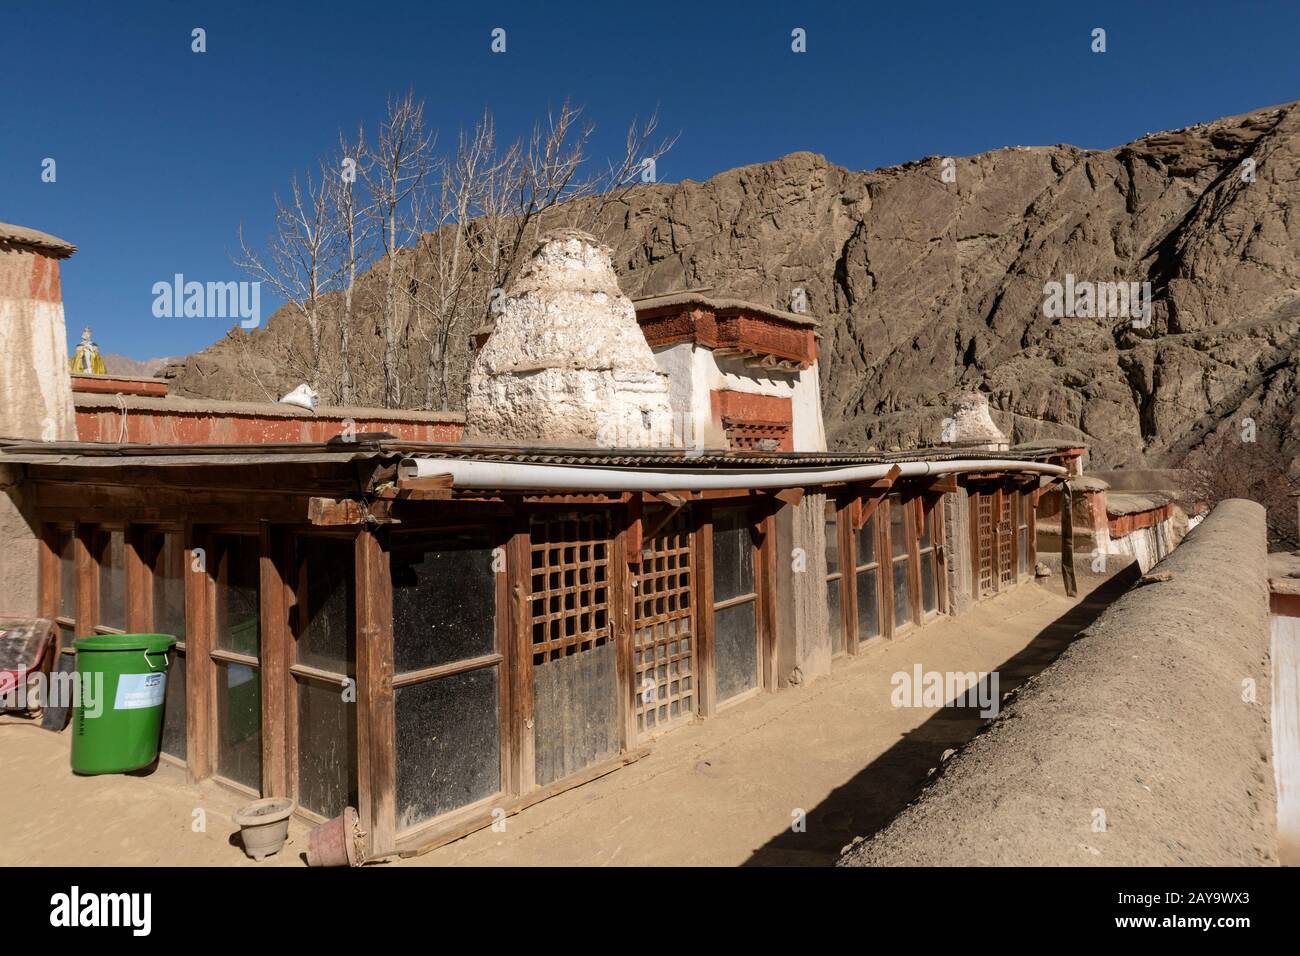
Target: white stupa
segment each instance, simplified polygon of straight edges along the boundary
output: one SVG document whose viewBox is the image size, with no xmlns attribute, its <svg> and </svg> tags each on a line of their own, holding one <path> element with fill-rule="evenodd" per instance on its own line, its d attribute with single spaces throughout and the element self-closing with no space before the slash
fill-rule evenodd
<svg viewBox="0 0 1300 956">
<path fill-rule="evenodd" d="M 504 295 L 491 333 L 470 368 L 466 413 L 466 437 L 471 440 L 512 443 L 618 447 L 661 447 L 674 443 L 667 375 L 660 370 L 637 322 L 632 302 L 620 291 L 609 251 L 593 237 L 577 230 L 559 230 L 545 234 Z"/>
</svg>

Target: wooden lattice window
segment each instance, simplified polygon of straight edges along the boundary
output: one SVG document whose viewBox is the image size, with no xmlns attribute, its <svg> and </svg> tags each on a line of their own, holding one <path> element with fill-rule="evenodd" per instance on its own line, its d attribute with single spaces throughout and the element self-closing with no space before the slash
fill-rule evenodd
<svg viewBox="0 0 1300 956">
<path fill-rule="evenodd" d="M 609 620 L 609 518 L 604 513 L 534 518 L 531 531 L 532 611 L 532 638 L 533 664 L 537 664 L 593 649 L 613 640 Z"/>
<path fill-rule="evenodd" d="M 978 554 L 978 590 L 981 595 L 995 590 L 994 567 L 994 546 L 993 495 L 988 493 L 977 493 L 975 497 L 977 550 Z"/>
<path fill-rule="evenodd" d="M 1004 491 L 999 494 L 1000 504 L 1000 516 L 997 546 L 998 556 L 999 588 L 1015 582 L 1016 577 L 1013 547 L 1015 532 L 1015 525 L 1013 517 L 1013 492 Z"/>
<path fill-rule="evenodd" d="M 722 421 L 728 441 L 729 448 L 737 450 L 753 450 L 772 451 L 788 449 L 791 432 L 791 423 L 742 420 L 724 417 Z"/>
<path fill-rule="evenodd" d="M 639 568 L 635 579 L 634 678 L 636 720 L 638 733 L 654 732 L 692 716 L 695 711 L 695 648 L 691 594 L 692 574 L 691 534 L 686 516 L 679 512 L 657 534 L 643 542 Z M 649 526 L 656 522 L 656 512 L 648 512 L 644 519 Z"/>
</svg>

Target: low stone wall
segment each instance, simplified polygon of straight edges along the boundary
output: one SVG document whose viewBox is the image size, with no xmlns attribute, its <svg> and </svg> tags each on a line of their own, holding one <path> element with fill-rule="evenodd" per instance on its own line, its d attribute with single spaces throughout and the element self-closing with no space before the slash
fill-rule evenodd
<svg viewBox="0 0 1300 956">
<path fill-rule="evenodd" d="M 1254 502 L 1231 500 L 1221 503 L 1157 569 L 1157 580 L 1124 594 L 1051 666 L 1021 688 L 986 729 L 944 765 L 938 780 L 873 839 L 854 845 L 840 865 L 1276 865 L 1275 795 L 1270 758 L 1267 559 L 1263 508 Z"/>
<path fill-rule="evenodd" d="M 344 432 L 385 431 L 406 441 L 454 442 L 461 440 L 465 419 L 462 413 L 322 406 L 312 410 L 281 403 L 258 403 L 131 395 L 107 395 L 77 392 L 75 398 L 78 436 L 80 441 L 112 443 L 152 443 L 168 445 L 214 444 L 255 444 L 277 442 L 324 442 Z"/>
</svg>

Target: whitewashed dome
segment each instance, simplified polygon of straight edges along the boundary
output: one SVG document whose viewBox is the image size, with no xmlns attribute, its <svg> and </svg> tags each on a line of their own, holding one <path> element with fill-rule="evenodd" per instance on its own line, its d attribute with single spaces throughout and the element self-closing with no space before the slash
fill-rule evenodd
<svg viewBox="0 0 1300 956">
<path fill-rule="evenodd" d="M 588 234 L 568 228 L 544 234 L 502 298 L 493 329 L 471 365 L 466 409 L 468 438 L 484 441 L 641 447 L 670 445 L 673 441 L 667 376 L 658 366 L 638 324 L 632 302 L 620 291 L 609 250 Z"/>
</svg>

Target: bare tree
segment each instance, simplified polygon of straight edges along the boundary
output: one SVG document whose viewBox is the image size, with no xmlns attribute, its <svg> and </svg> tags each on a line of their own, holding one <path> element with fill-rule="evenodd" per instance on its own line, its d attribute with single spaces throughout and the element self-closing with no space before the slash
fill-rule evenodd
<svg viewBox="0 0 1300 956">
<path fill-rule="evenodd" d="M 411 208 L 413 196 L 422 188 L 430 166 L 430 157 L 435 137 L 424 128 L 423 104 L 409 90 L 401 99 L 389 99 L 385 119 L 381 122 L 375 147 L 369 152 L 362 172 L 368 195 L 366 210 L 376 229 L 382 249 L 385 270 L 383 307 L 383 403 L 385 407 L 401 407 L 402 386 L 398 352 L 400 332 L 397 313 L 398 273 L 399 252 L 419 233 Z"/>
<path fill-rule="evenodd" d="M 351 373 L 351 355 L 350 338 L 354 312 L 354 295 L 359 265 L 368 260 L 369 236 L 365 211 L 357 208 L 356 179 L 365 157 L 364 131 L 359 127 L 354 141 L 349 142 L 340 132 L 337 158 L 331 178 L 330 212 L 337 241 L 334 245 L 335 256 L 333 272 L 342 295 L 342 306 L 338 324 L 339 366 L 337 385 L 337 401 L 343 405 L 352 405 L 356 399 Z"/>
<path fill-rule="evenodd" d="M 499 148 L 492 114 L 487 111 L 471 131 L 461 131 L 454 155 L 439 160 L 434 167 L 436 181 L 427 192 L 416 192 L 417 221 L 425 237 L 409 260 L 405 284 L 417 316 L 416 332 L 426 343 L 425 407 L 451 407 L 450 369 L 452 336 L 467 324 L 488 321 L 496 300 L 492 291 L 507 286 L 527 247 L 545 226 L 563 224 L 591 230 L 609 204 L 622 200 L 674 141 L 651 142 L 658 118 L 629 126 L 625 154 L 599 175 L 587 175 L 588 148 L 595 127 L 582 121 L 581 110 L 567 102 L 536 125 L 529 135 Z"/>
<path fill-rule="evenodd" d="M 1300 479 L 1289 471 L 1286 457 L 1268 435 L 1251 433 L 1251 440 L 1246 441 L 1234 430 L 1229 429 L 1210 436 L 1185 458 L 1186 486 L 1183 491 L 1192 501 L 1212 507 L 1227 498 L 1245 498 L 1257 501 L 1265 507 L 1268 543 L 1271 550 L 1290 550 L 1300 545 L 1296 516 L 1296 499 L 1291 496 L 1300 490 Z"/>
<path fill-rule="evenodd" d="M 240 255 L 235 264 L 260 281 L 268 284 L 306 320 L 309 337 L 309 354 L 302 369 L 304 379 L 315 389 L 319 386 L 321 375 L 321 315 L 322 299 L 333 279 L 330 267 L 336 235 L 330 211 L 330 190 L 324 174 L 318 179 L 308 172 L 303 186 L 296 174 L 291 181 L 290 201 L 286 203 L 277 195 L 273 232 L 263 253 L 253 250 L 245 240 L 242 222 L 239 228 Z"/>
</svg>

